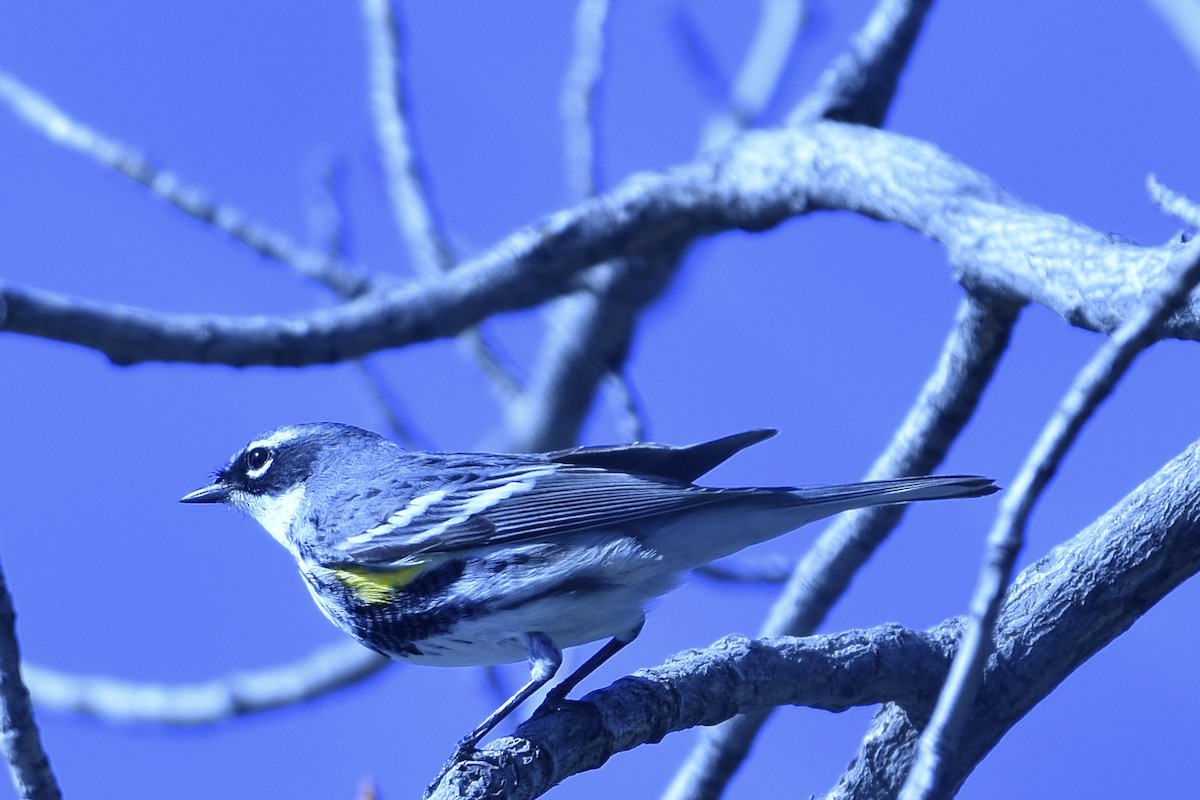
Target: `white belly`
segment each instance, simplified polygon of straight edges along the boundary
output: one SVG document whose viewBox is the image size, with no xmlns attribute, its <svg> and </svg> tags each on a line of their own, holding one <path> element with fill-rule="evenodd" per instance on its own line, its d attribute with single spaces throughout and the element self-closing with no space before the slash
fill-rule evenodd
<svg viewBox="0 0 1200 800">
<path fill-rule="evenodd" d="M 397 658 L 406 662 L 447 666 L 475 666 L 525 661 L 529 657 L 525 632 L 539 632 L 550 638 L 560 649 L 609 639 L 618 636 L 631 636 L 641 625 L 644 618 L 643 604 L 647 598 L 631 591 L 611 591 L 574 597 L 558 596 L 532 601 L 510 610 L 459 621 L 452 633 L 420 641 L 421 655 L 397 654 Z"/>
</svg>

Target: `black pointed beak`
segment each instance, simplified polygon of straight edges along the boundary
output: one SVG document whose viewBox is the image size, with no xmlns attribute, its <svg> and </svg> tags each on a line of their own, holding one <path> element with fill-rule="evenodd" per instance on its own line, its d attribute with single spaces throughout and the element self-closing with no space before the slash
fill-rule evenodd
<svg viewBox="0 0 1200 800">
<path fill-rule="evenodd" d="M 230 488 L 219 480 L 211 485 L 198 489 L 187 494 L 179 500 L 183 503 L 215 503 L 226 502 L 229 498 Z"/>
</svg>

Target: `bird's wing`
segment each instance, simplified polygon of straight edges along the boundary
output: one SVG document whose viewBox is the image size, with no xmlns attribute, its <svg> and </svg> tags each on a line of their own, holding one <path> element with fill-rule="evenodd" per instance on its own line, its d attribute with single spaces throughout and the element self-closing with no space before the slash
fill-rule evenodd
<svg viewBox="0 0 1200 800">
<path fill-rule="evenodd" d="M 338 541 L 333 547 L 350 563 L 368 566 L 385 566 L 427 555 L 452 553 L 503 544 L 549 540 L 564 535 L 610 527 L 621 534 L 621 526 L 637 520 L 674 513 L 730 498 L 740 493 L 694 487 L 687 483 L 593 467 L 537 461 L 458 483 L 447 482 L 411 496 L 378 525 Z"/>
<path fill-rule="evenodd" d="M 554 462 L 579 466 L 591 466 L 608 470 L 654 476 L 689 483 L 699 478 L 741 450 L 776 435 L 777 431 L 770 429 L 756 429 L 706 442 L 683 446 L 676 446 L 647 443 L 580 447 L 548 453 L 544 456 Z"/>
</svg>

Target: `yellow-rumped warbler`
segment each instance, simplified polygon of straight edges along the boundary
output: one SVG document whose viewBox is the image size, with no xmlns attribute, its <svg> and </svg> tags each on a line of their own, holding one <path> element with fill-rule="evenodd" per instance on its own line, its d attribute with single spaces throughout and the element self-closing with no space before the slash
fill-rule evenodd
<svg viewBox="0 0 1200 800">
<path fill-rule="evenodd" d="M 775 435 L 773 430 L 755 430 L 700 444 L 678 447 L 649 444 L 584 447 L 541 454 L 437 453 L 409 451 L 369 431 L 341 424 L 319 423 L 276 428 L 247 444 L 216 475 L 213 483 L 181 498 L 186 503 L 227 503 L 248 512 L 294 557 L 317 604 L 330 619 L 368 647 L 400 661 L 446 666 L 485 665 L 530 660 L 532 678 L 459 744 L 470 748 L 503 718 L 553 678 L 562 662 L 561 648 L 611 638 L 601 649 L 550 692 L 556 701 L 641 632 L 646 602 L 672 589 L 688 571 L 837 512 L 874 505 L 943 498 L 983 496 L 997 491 L 990 479 L 973 476 L 915 477 L 812 488 L 702 488 L 691 483 L 743 448 Z"/>
</svg>

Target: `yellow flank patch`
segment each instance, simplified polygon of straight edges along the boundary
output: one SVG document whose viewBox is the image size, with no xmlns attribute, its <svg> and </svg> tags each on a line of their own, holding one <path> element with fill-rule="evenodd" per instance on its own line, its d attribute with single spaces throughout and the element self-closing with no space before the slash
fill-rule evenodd
<svg viewBox="0 0 1200 800">
<path fill-rule="evenodd" d="M 427 566 L 422 563 L 384 571 L 375 571 L 356 568 L 343 568 L 334 570 L 333 575 L 362 601 L 369 604 L 387 604 L 392 598 L 394 593 L 401 590 L 415 579 Z"/>
</svg>

